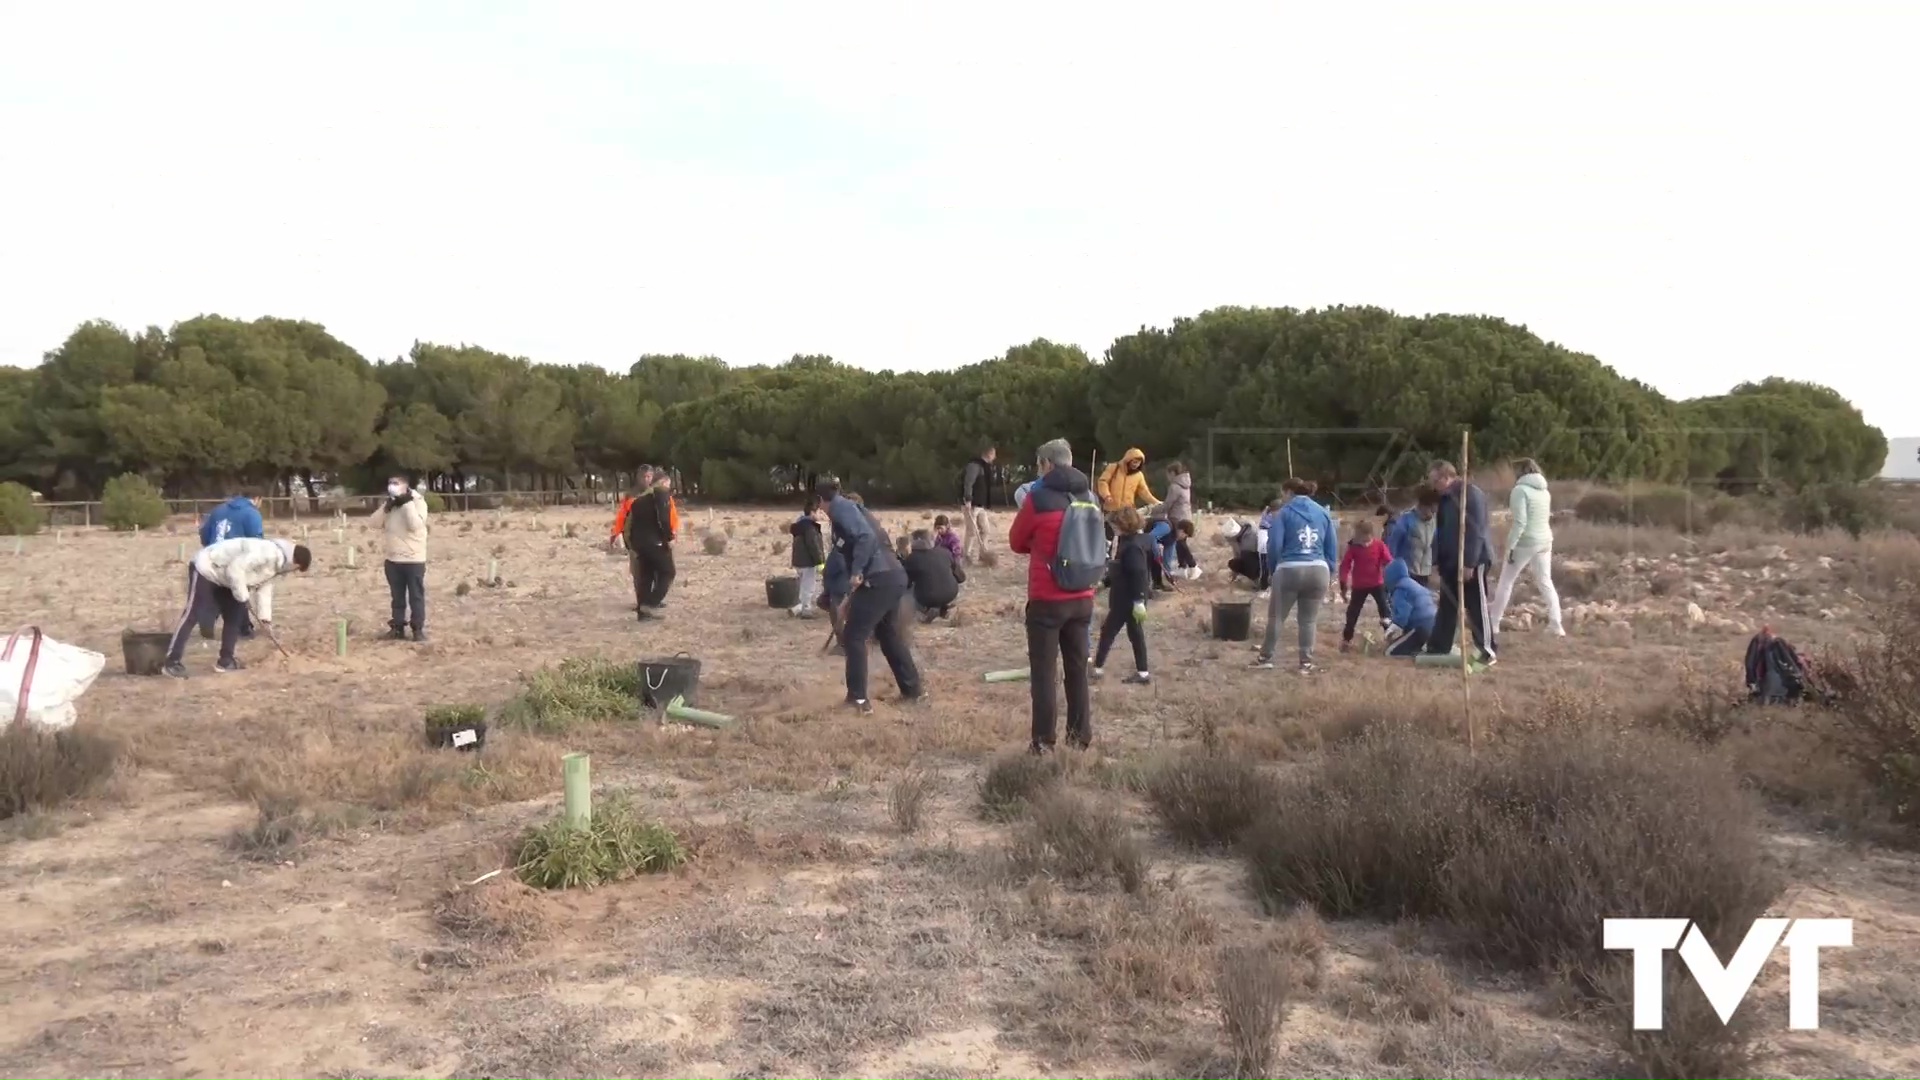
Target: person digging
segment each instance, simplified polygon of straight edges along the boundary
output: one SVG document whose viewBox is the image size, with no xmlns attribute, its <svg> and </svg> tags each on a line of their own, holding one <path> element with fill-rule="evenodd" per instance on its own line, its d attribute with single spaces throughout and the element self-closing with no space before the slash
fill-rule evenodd
<svg viewBox="0 0 1920 1080">
<path fill-rule="evenodd" d="M 193 625 L 215 613 L 221 620 L 221 649 L 214 670 L 219 673 L 233 673 L 243 668 L 235 653 L 241 627 L 250 611 L 258 627 L 277 643 L 272 624 L 273 585 L 279 577 L 292 572 L 306 572 L 312 563 L 310 549 L 287 540 L 232 538 L 205 547 L 194 557 L 186 607 L 174 631 L 162 674 L 179 680 L 188 676 L 182 659 Z"/>
</svg>

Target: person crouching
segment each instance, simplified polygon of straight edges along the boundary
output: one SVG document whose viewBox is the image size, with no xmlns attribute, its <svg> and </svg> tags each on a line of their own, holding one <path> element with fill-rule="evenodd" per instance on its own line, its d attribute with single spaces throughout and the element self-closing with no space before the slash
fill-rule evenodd
<svg viewBox="0 0 1920 1080">
<path fill-rule="evenodd" d="M 966 580 L 965 572 L 948 548 L 938 544 L 927 530 L 916 530 L 911 534 L 909 552 L 902 562 L 908 576 L 915 610 L 921 622 L 947 617 L 958 598 L 961 584 Z"/>
<path fill-rule="evenodd" d="M 1391 624 L 1387 629 L 1388 639 L 1386 655 L 1393 657 L 1416 657 L 1423 652 L 1433 631 L 1437 614 L 1437 605 L 1433 593 L 1409 572 L 1407 562 L 1396 558 L 1388 564 L 1384 574 L 1384 586 L 1388 593 Z"/>
</svg>

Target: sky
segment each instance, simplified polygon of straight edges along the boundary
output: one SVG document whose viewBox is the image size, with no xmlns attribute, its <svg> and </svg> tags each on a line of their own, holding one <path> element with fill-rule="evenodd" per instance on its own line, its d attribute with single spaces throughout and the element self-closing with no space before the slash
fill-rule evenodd
<svg viewBox="0 0 1920 1080">
<path fill-rule="evenodd" d="M 203 313 L 316 320 L 371 359 L 398 357 L 417 339 L 623 370 L 642 353 L 712 354 L 741 365 L 821 352 L 863 368 L 928 369 L 975 362 L 1037 337 L 1079 344 L 1096 358 L 1116 336 L 1223 305 L 1375 304 L 1399 311 L 1497 314 L 1681 398 L 1776 374 L 1833 385 L 1890 435 L 1920 435 L 1920 376 L 1903 314 L 1920 294 L 1913 102 L 1920 102 L 1920 4 L 1817 3 L 1106 3 L 498 2 L 0 2 L 0 363 L 33 364 L 87 318 L 161 327 Z"/>
</svg>

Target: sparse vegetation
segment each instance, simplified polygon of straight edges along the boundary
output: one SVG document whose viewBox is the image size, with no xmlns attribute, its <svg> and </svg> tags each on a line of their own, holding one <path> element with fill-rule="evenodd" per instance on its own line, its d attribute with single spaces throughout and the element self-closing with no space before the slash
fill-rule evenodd
<svg viewBox="0 0 1920 1080">
<path fill-rule="evenodd" d="M 1904 584 L 1876 607 L 1873 636 L 1847 652 L 1829 652 L 1821 666 L 1837 694 L 1837 722 L 1832 729 L 1840 753 L 1889 804 L 1896 822 L 1920 826 L 1920 655 L 1914 651 L 1915 634 L 1920 634 L 1920 586 Z"/>
<path fill-rule="evenodd" d="M 119 751 L 117 742 L 85 724 L 51 731 L 31 721 L 19 721 L 0 729 L 0 820 L 30 811 L 50 809 L 90 792 L 113 771 Z"/>
<path fill-rule="evenodd" d="M 905 834 L 917 833 L 923 824 L 925 804 L 934 787 L 935 779 L 931 772 L 915 769 L 901 776 L 892 785 L 889 796 L 889 812 L 895 827 Z"/>
<path fill-rule="evenodd" d="M 702 549 L 707 556 L 723 556 L 728 547 L 728 534 L 708 530 L 702 537 Z"/>
<path fill-rule="evenodd" d="M 515 873 L 525 884 L 542 889 L 588 887 L 625 879 L 639 873 L 654 873 L 670 870 L 686 862 L 689 854 L 676 835 L 662 824 L 643 818 L 629 800 L 618 796 L 594 801 L 589 828 L 575 829 L 560 815 L 542 825 L 528 830 L 516 847 Z"/>
<path fill-rule="evenodd" d="M 130 473 L 110 479 L 104 487 L 101 500 L 101 514 L 104 521 L 113 531 L 129 531 L 135 528 L 150 529 L 163 525 L 169 516 L 168 506 L 157 489 L 142 476 Z"/>
<path fill-rule="evenodd" d="M 1061 779 L 1066 768 L 1063 758 L 1058 755 L 1041 756 L 1021 752 L 1004 754 L 991 762 L 979 786 L 979 806 L 982 816 L 990 820 L 1005 821 L 1014 819 L 1025 813 L 1028 803 L 1043 789 Z"/>
</svg>

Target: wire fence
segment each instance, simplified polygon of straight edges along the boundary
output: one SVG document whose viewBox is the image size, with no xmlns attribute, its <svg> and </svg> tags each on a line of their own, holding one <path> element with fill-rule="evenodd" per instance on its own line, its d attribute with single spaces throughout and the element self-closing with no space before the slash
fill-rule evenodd
<svg viewBox="0 0 1920 1080">
<path fill-rule="evenodd" d="M 527 510 L 561 507 L 611 505 L 617 494 L 609 490 L 562 490 L 459 493 L 431 493 L 441 506 L 441 512 L 459 513 L 496 510 Z M 293 520 L 372 516 L 386 498 L 385 494 L 365 495 L 282 496 L 264 497 L 259 500 L 262 517 L 269 520 Z M 84 528 L 105 524 L 100 501 L 37 502 L 49 528 Z M 190 515 L 196 519 L 230 499 L 165 499 L 172 515 Z"/>
</svg>

